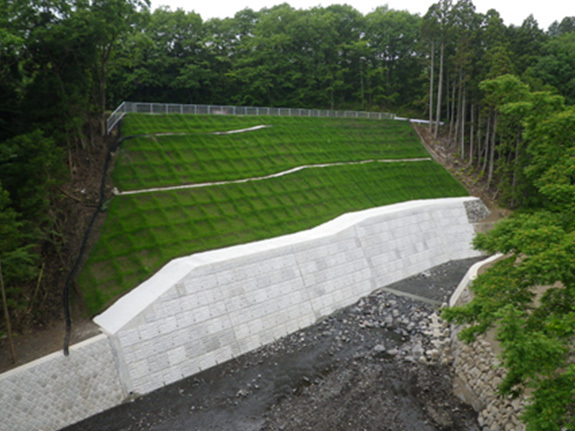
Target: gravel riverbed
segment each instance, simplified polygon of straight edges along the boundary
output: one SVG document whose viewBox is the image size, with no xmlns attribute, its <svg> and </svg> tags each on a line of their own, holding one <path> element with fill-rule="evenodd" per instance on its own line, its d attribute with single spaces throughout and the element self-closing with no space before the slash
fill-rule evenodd
<svg viewBox="0 0 575 431">
<path fill-rule="evenodd" d="M 438 305 L 446 302 L 469 267 L 480 259 L 465 259 L 444 264 L 381 289 L 315 324 L 257 350 L 65 428 L 69 431 L 142 431 L 213 431 L 217 430 L 244 431 L 298 430 L 331 431 L 347 430 L 410 431 L 454 430 L 478 431 L 477 414 L 453 394 L 449 346 L 449 328 L 438 317 Z"/>
</svg>

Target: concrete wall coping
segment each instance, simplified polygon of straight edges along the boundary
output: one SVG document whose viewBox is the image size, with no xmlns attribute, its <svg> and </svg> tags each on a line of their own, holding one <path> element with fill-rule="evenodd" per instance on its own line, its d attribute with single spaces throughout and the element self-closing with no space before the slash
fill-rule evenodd
<svg viewBox="0 0 575 431">
<path fill-rule="evenodd" d="M 35 368 L 42 364 L 50 362 L 57 358 L 64 357 L 62 352 L 58 351 L 47 355 L 4 372 L 0 374 L 0 381 L 22 373 Z M 108 338 L 105 334 L 100 334 L 70 346 L 69 350 L 71 355 L 89 345 Z"/>
<path fill-rule="evenodd" d="M 472 281 L 476 279 L 479 271 L 483 266 L 495 261 L 503 255 L 498 253 L 486 259 L 476 263 L 469 269 L 450 298 L 449 305 L 450 307 L 454 307 L 458 303 L 459 299 L 468 286 L 470 285 Z"/>
<path fill-rule="evenodd" d="M 115 334 L 135 318 L 163 294 L 181 280 L 195 268 L 233 259 L 290 246 L 335 234 L 371 218 L 423 207 L 442 206 L 477 200 L 477 197 L 460 197 L 456 198 L 448 198 L 410 201 L 344 214 L 319 226 L 304 231 L 269 239 L 203 252 L 172 260 L 151 277 L 116 301 L 113 305 L 93 319 L 107 335 Z"/>
</svg>

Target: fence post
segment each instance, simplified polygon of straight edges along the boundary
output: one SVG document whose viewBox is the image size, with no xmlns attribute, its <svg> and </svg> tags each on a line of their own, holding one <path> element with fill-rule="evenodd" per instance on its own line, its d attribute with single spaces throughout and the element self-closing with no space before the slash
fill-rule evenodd
<svg viewBox="0 0 575 431">
<path fill-rule="evenodd" d="M 7 302 L 3 278 L 1 262 L 0 260 L 0 286 L 2 298 L 3 308 L 4 313 L 6 322 L 6 326 L 9 344 L 12 363 L 16 363 L 15 353 L 12 335 L 12 331 L 11 324 Z"/>
</svg>

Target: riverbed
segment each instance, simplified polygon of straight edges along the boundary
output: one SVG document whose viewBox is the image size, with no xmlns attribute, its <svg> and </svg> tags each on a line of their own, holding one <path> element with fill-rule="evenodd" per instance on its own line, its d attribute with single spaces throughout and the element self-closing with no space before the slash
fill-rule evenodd
<svg viewBox="0 0 575 431">
<path fill-rule="evenodd" d="M 449 366 L 448 330 L 437 318 L 441 304 L 446 302 L 469 267 L 481 258 L 473 258 L 449 262 L 381 289 L 315 324 L 257 350 L 141 397 L 136 397 L 119 406 L 68 427 L 65 431 L 179 431 L 217 431 L 311 430 L 318 431 L 359 430 L 421 431 L 450 430 L 478 431 L 477 414 L 453 394 L 451 370 Z M 441 340 L 430 334 L 433 327 L 442 329 Z"/>
</svg>

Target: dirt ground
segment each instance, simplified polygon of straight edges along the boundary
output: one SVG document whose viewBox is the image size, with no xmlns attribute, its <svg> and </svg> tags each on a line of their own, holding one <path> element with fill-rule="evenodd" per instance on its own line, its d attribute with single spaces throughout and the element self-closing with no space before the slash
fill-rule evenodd
<svg viewBox="0 0 575 431">
<path fill-rule="evenodd" d="M 54 216 L 57 220 L 54 229 L 57 239 L 44 247 L 45 265 L 40 278 L 21 288 L 29 308 L 26 312 L 14 309 L 11 318 L 16 362 L 12 362 L 7 335 L 0 337 L 0 373 L 63 349 L 65 330 L 63 303 L 63 287 L 79 255 L 88 224 L 98 207 L 103 168 L 109 147 L 118 136 L 110 136 L 104 141 L 100 138 L 95 138 L 93 143 L 85 143 L 86 149 L 76 148 L 70 149 L 68 153 L 69 176 L 70 181 L 54 190 L 52 199 L 55 203 Z M 80 296 L 72 283 L 70 294 L 72 325 L 71 345 L 99 333 L 95 324 L 87 317 L 88 313 L 83 308 Z M 96 239 L 105 219 L 105 213 L 100 212 L 86 244 L 88 250 Z M 112 188 L 106 178 L 105 194 L 109 196 Z M 2 331 L 4 323 L 3 318 L 0 324 Z"/>
<path fill-rule="evenodd" d="M 452 174 L 466 189 L 470 196 L 475 196 L 481 198 L 482 200 L 491 211 L 490 216 L 482 222 L 485 223 L 493 223 L 502 218 L 506 217 L 510 214 L 510 210 L 500 207 L 497 203 L 497 190 L 493 188 L 487 189 L 485 179 L 470 171 L 467 165 L 454 155 L 459 150 L 445 137 L 439 136 L 436 141 L 429 131 L 428 125 L 422 124 L 412 123 L 412 126 L 418 135 L 422 143 L 433 158 Z"/>
<path fill-rule="evenodd" d="M 479 430 L 475 412 L 454 395 L 450 368 L 433 359 L 433 338 L 429 333 L 430 318 L 437 308 L 429 303 L 401 296 L 403 292 L 444 303 L 467 270 L 478 259 L 466 259 L 445 264 L 389 286 L 307 328 L 250 353 L 102 413 L 65 429 L 69 431 L 217 431 L 287 431 L 291 430 L 336 431 L 342 430 L 389 431 Z"/>
</svg>

